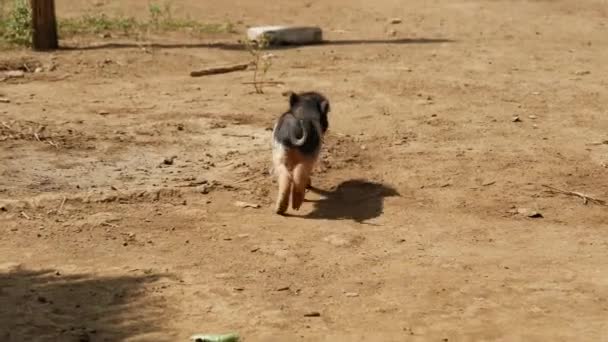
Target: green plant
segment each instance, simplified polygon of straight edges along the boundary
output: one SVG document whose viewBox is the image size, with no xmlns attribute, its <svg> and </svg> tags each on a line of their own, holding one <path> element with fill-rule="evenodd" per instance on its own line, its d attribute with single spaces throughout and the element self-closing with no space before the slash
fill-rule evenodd
<svg viewBox="0 0 608 342">
<path fill-rule="evenodd" d="M 158 29 L 160 26 L 162 12 L 161 8 L 158 4 L 152 3 L 150 3 L 148 9 L 149 9 L 150 19 L 151 23 L 155 26 L 154 27 Z"/>
<path fill-rule="evenodd" d="M 104 31 L 113 31 L 117 30 L 122 31 L 126 34 L 141 25 L 132 17 L 124 17 L 112 18 L 102 13 L 103 14 L 89 15 L 85 15 L 79 18 L 71 18 L 59 20 L 59 28 L 60 34 L 92 33 L 100 33 Z"/>
<path fill-rule="evenodd" d="M 14 0 L 13 6 L 7 15 L 0 17 L 1 22 L 0 27 L 0 38 L 12 44 L 30 46 L 32 41 L 31 16 L 31 10 L 27 0 Z"/>
<path fill-rule="evenodd" d="M 267 73 L 272 65 L 272 55 L 263 53 L 263 50 L 271 44 L 269 40 L 264 34 L 259 41 L 246 41 L 245 46 L 247 50 L 252 56 L 252 63 L 254 67 L 253 79 L 252 83 L 257 94 L 263 94 L 263 87 L 265 82 L 264 80 Z"/>
<path fill-rule="evenodd" d="M 150 22 L 156 29 L 174 27 L 182 27 L 182 25 L 177 25 L 176 26 L 172 18 L 172 5 L 171 1 L 165 1 L 162 7 L 157 3 L 150 3 L 148 8 L 150 16 Z M 191 26 L 191 22 L 188 22 L 188 25 L 183 25 L 184 26 Z"/>
</svg>

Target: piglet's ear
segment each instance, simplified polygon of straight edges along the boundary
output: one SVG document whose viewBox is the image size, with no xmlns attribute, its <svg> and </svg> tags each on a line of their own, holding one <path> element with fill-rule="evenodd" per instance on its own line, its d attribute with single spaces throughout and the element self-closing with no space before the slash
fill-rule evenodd
<svg viewBox="0 0 608 342">
<path fill-rule="evenodd" d="M 290 106 L 292 107 L 298 102 L 299 98 L 299 97 L 295 92 L 291 92 L 290 96 L 289 94 L 289 98 Z"/>
<path fill-rule="evenodd" d="M 328 101 L 326 100 L 322 100 L 319 105 L 320 107 L 321 113 L 326 114 L 330 111 L 330 106 Z"/>
</svg>

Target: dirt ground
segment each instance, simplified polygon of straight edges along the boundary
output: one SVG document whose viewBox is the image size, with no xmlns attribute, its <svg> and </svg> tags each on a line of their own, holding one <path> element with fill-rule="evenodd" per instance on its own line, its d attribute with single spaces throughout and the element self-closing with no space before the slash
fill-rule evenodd
<svg viewBox="0 0 608 342">
<path fill-rule="evenodd" d="M 238 332 L 248 341 L 608 341 L 608 207 L 553 191 L 545 185 L 608 201 L 608 4 L 604 0 L 508 1 L 464 1 L 334 0 L 286 1 L 233 0 L 217 1 L 174 1 L 175 15 L 213 23 L 234 22 L 239 33 L 194 38 L 187 34 L 170 34 L 139 42 L 129 37 L 78 36 L 60 42 L 66 49 L 47 54 L 19 50 L 1 51 L 0 66 L 41 65 L 44 71 L 0 82 L 0 227 L 0 338 L 4 341 L 187 341 L 192 333 Z M 302 210 L 284 218 L 271 212 L 277 185 L 270 175 L 270 126 L 287 105 L 284 90 L 319 90 L 331 100 L 330 127 L 323 158 L 312 180 L 321 192 L 309 192 Z M 286 84 L 266 87 L 263 95 L 253 92 L 251 70 L 192 79 L 188 72 L 205 67 L 249 61 L 250 55 L 236 44 L 249 24 L 320 24 L 328 44 L 275 50 L 268 78 Z M 114 15 L 146 15 L 147 1 L 91 1 L 57 0 L 57 13 L 64 18 L 98 11 Z M 236 201 L 258 204 L 260 208 L 242 208 Z"/>
</svg>

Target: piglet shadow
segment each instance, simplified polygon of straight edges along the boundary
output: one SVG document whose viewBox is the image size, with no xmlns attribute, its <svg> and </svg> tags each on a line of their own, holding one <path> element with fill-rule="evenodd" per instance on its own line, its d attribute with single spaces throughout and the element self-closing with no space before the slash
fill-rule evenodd
<svg viewBox="0 0 608 342">
<path fill-rule="evenodd" d="M 384 197 L 399 196 L 399 193 L 392 187 L 382 184 L 358 179 L 346 181 L 338 185 L 335 189 L 328 191 L 319 189 L 311 186 L 310 191 L 314 192 L 324 197 L 324 198 L 312 202 L 314 206 L 313 211 L 303 217 L 313 219 L 348 220 L 353 220 L 359 223 L 363 223 L 368 220 L 378 217 L 383 213 L 384 203 Z"/>
</svg>

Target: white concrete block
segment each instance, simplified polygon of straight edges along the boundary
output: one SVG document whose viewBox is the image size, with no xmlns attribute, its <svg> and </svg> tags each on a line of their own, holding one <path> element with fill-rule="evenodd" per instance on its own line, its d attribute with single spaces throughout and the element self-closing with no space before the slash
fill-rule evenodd
<svg viewBox="0 0 608 342">
<path fill-rule="evenodd" d="M 258 27 L 252 27 L 247 30 L 247 36 L 249 40 L 258 41 L 265 35 L 271 45 L 282 45 L 286 44 L 291 45 L 300 45 L 321 43 L 323 39 L 321 28 L 317 27 L 291 26 L 262 26 Z"/>
</svg>

